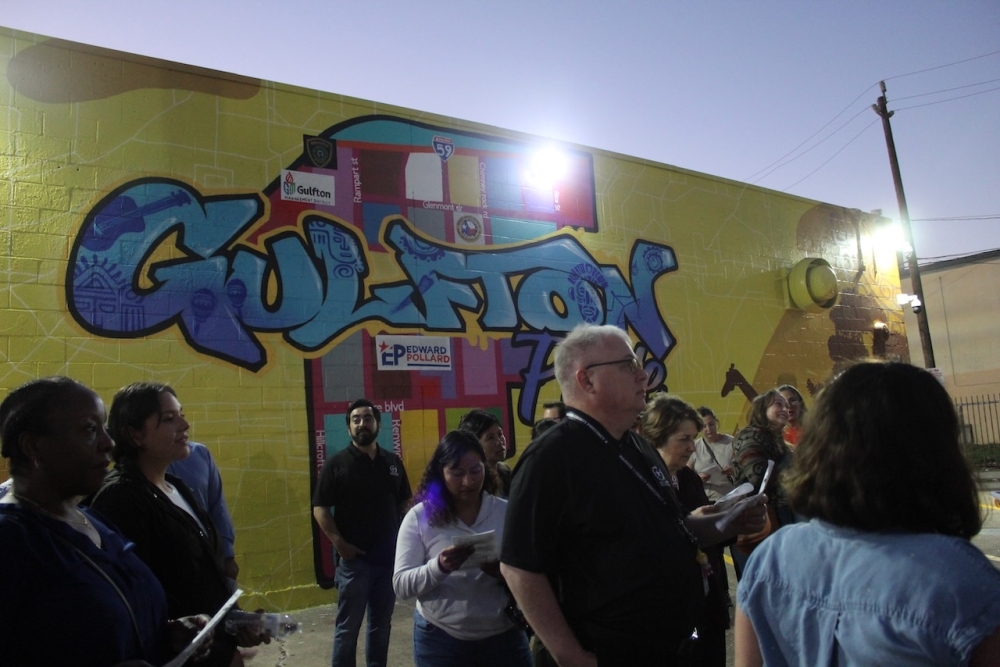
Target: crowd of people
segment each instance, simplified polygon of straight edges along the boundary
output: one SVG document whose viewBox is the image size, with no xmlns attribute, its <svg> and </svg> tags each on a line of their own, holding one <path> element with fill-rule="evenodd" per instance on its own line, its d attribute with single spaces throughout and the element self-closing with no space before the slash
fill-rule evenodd
<svg viewBox="0 0 1000 667">
<path fill-rule="evenodd" d="M 647 395 L 648 376 L 623 329 L 581 324 L 556 345 L 553 364 L 563 401 L 547 403 L 515 468 L 504 463 L 510 452 L 498 410 L 470 409 L 435 448 L 413 493 L 401 457 L 377 444 L 382 418 L 377 406 L 362 397 L 345 414 L 348 444 L 324 462 L 313 493 L 313 517 L 334 548 L 338 604 L 333 643 L 333 667 L 354 667 L 361 627 L 367 616 L 367 666 L 386 666 L 395 598 L 414 599 L 413 654 L 416 667 L 593 667 L 598 665 L 716 667 L 726 665 L 726 635 L 735 619 L 736 665 L 1000 665 L 1000 573 L 969 541 L 983 526 L 976 486 L 959 444 L 959 420 L 942 385 L 927 372 L 903 363 L 860 362 L 827 381 L 807 416 L 802 394 L 789 384 L 766 391 L 753 399 L 745 427 L 733 436 L 721 433 L 715 412 L 668 393 Z M 0 405 L 0 442 L 12 476 L 0 498 L 0 633 L 5 659 L 16 665 L 63 664 L 64 645 L 51 641 L 53 628 L 80 652 L 80 665 L 164 664 L 229 600 L 239 573 L 219 474 L 206 448 L 192 442 L 180 399 L 170 386 L 147 382 L 128 385 L 115 394 L 108 412 L 95 392 L 74 380 L 55 376 L 15 388 Z M 270 639 L 253 625 L 235 634 L 216 631 L 195 657 L 200 665 L 242 665 L 241 649 Z M 736 606 L 729 596 L 723 549 L 730 547 L 738 581 Z M 725 496 L 740 488 L 753 489 L 734 505 Z"/>
</svg>

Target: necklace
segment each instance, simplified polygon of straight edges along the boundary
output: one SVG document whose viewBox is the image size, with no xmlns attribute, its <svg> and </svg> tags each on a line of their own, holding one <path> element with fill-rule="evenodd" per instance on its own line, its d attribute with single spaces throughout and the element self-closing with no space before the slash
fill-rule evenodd
<svg viewBox="0 0 1000 667">
<path fill-rule="evenodd" d="M 76 512 L 80 517 L 82 521 L 70 519 L 56 515 L 43 507 L 31 499 L 24 496 L 12 493 L 11 495 L 16 498 L 19 502 L 26 502 L 33 506 L 45 514 L 57 520 L 67 523 L 89 527 L 90 523 L 86 516 L 78 508 L 74 508 Z"/>
</svg>

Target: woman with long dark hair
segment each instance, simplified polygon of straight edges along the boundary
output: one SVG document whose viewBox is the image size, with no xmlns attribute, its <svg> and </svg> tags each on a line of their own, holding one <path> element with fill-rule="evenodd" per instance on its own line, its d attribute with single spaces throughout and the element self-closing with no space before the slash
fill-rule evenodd
<svg viewBox="0 0 1000 667">
<path fill-rule="evenodd" d="M 760 545 L 750 556 L 739 588 L 736 618 L 736 666 L 743 667 L 766 665 L 1000 665 L 1000 573 L 969 540 L 980 531 L 983 522 L 976 485 L 959 442 L 959 419 L 943 385 L 927 371 L 903 363 L 861 363 L 833 379 L 818 395 L 783 486 L 792 510 L 810 520 L 786 527 Z"/>
<path fill-rule="evenodd" d="M 470 431 L 451 431 L 442 439 L 427 466 L 414 497 L 415 504 L 404 517 L 398 534 L 393 581 L 394 590 L 400 599 L 417 598 L 414 616 L 414 657 L 417 667 L 531 667 L 531 656 L 525 631 L 504 613 L 512 600 L 499 574 L 498 548 L 502 540 L 506 501 L 483 491 L 483 484 L 486 474 L 486 456 L 478 439 Z M 467 541 L 488 532 L 496 550 L 488 555 L 488 560 L 474 565 L 467 561 L 475 554 L 476 547 L 468 546 Z"/>
<path fill-rule="evenodd" d="M 757 545 L 782 526 L 796 521 L 794 515 L 788 507 L 780 482 L 780 472 L 791 464 L 791 450 L 785 442 L 782 434 L 788 420 L 788 402 L 777 389 L 771 389 L 753 400 L 748 426 L 738 433 L 733 443 L 734 487 L 749 482 L 755 490 L 767 494 L 768 523 L 763 532 L 750 536 L 740 536 L 733 551 L 734 568 L 738 581 L 741 577 L 747 557 Z M 765 489 L 760 488 L 769 462 L 774 461 L 774 468 Z"/>
<path fill-rule="evenodd" d="M 765 493 L 768 498 L 768 503 L 775 511 L 780 525 L 794 522 L 794 516 L 787 506 L 787 501 L 780 482 L 780 472 L 790 464 L 791 451 L 783 440 L 782 433 L 788 421 L 788 402 L 777 389 L 772 389 L 754 398 L 748 426 L 738 433 L 733 443 L 734 484 L 738 486 L 747 482 L 751 483 L 756 491 Z M 765 489 L 760 488 L 769 460 L 774 461 L 775 467 Z M 779 526 L 771 526 L 771 532 L 777 530 Z"/>
</svg>

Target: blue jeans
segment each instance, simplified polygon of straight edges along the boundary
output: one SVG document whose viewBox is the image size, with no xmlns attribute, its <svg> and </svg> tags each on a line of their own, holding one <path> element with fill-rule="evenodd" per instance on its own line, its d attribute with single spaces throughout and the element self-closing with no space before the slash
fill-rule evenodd
<svg viewBox="0 0 1000 667">
<path fill-rule="evenodd" d="M 414 660 L 416 667 L 532 667 L 533 661 L 526 634 L 523 630 L 517 628 L 480 640 L 461 640 L 453 637 L 424 618 L 419 612 L 414 611 Z"/>
<path fill-rule="evenodd" d="M 366 644 L 367 667 L 387 667 L 387 657 L 395 595 L 392 588 L 392 568 L 373 565 L 356 558 L 351 560 L 339 560 L 335 575 L 335 581 L 339 592 L 338 609 L 335 627 L 332 662 L 332 667 L 355 667 L 358 635 L 367 609 L 368 621 Z"/>
</svg>

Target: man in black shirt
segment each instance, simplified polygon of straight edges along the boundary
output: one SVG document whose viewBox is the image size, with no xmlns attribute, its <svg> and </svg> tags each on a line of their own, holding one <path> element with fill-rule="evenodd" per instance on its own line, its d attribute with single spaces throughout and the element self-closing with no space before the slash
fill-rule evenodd
<svg viewBox="0 0 1000 667">
<path fill-rule="evenodd" d="M 396 537 L 406 503 L 412 494 L 401 459 L 394 453 L 378 447 L 376 441 L 380 426 L 378 409 L 367 399 L 358 399 L 348 409 L 347 424 L 352 443 L 324 463 L 313 499 L 313 515 L 321 529 L 331 541 L 339 557 L 335 578 L 339 593 L 332 662 L 332 667 L 355 667 L 358 636 L 366 608 L 368 612 L 367 663 L 369 667 L 386 666 L 392 614 L 395 601 L 392 583 Z"/>
<path fill-rule="evenodd" d="M 699 541 L 707 545 L 735 534 L 763 528 L 764 506 L 747 509 L 723 535 L 716 530 L 712 516 L 685 516 L 651 446 L 628 430 L 644 407 L 647 375 L 633 352 L 627 333 L 613 326 L 580 325 L 555 348 L 555 372 L 568 410 L 567 418 L 546 432 L 525 451 L 513 477 L 501 554 L 501 571 L 526 617 L 550 655 L 561 667 L 619 665 L 661 667 L 676 664 L 679 647 L 691 634 L 704 597 L 704 571 L 699 561 Z"/>
</svg>

